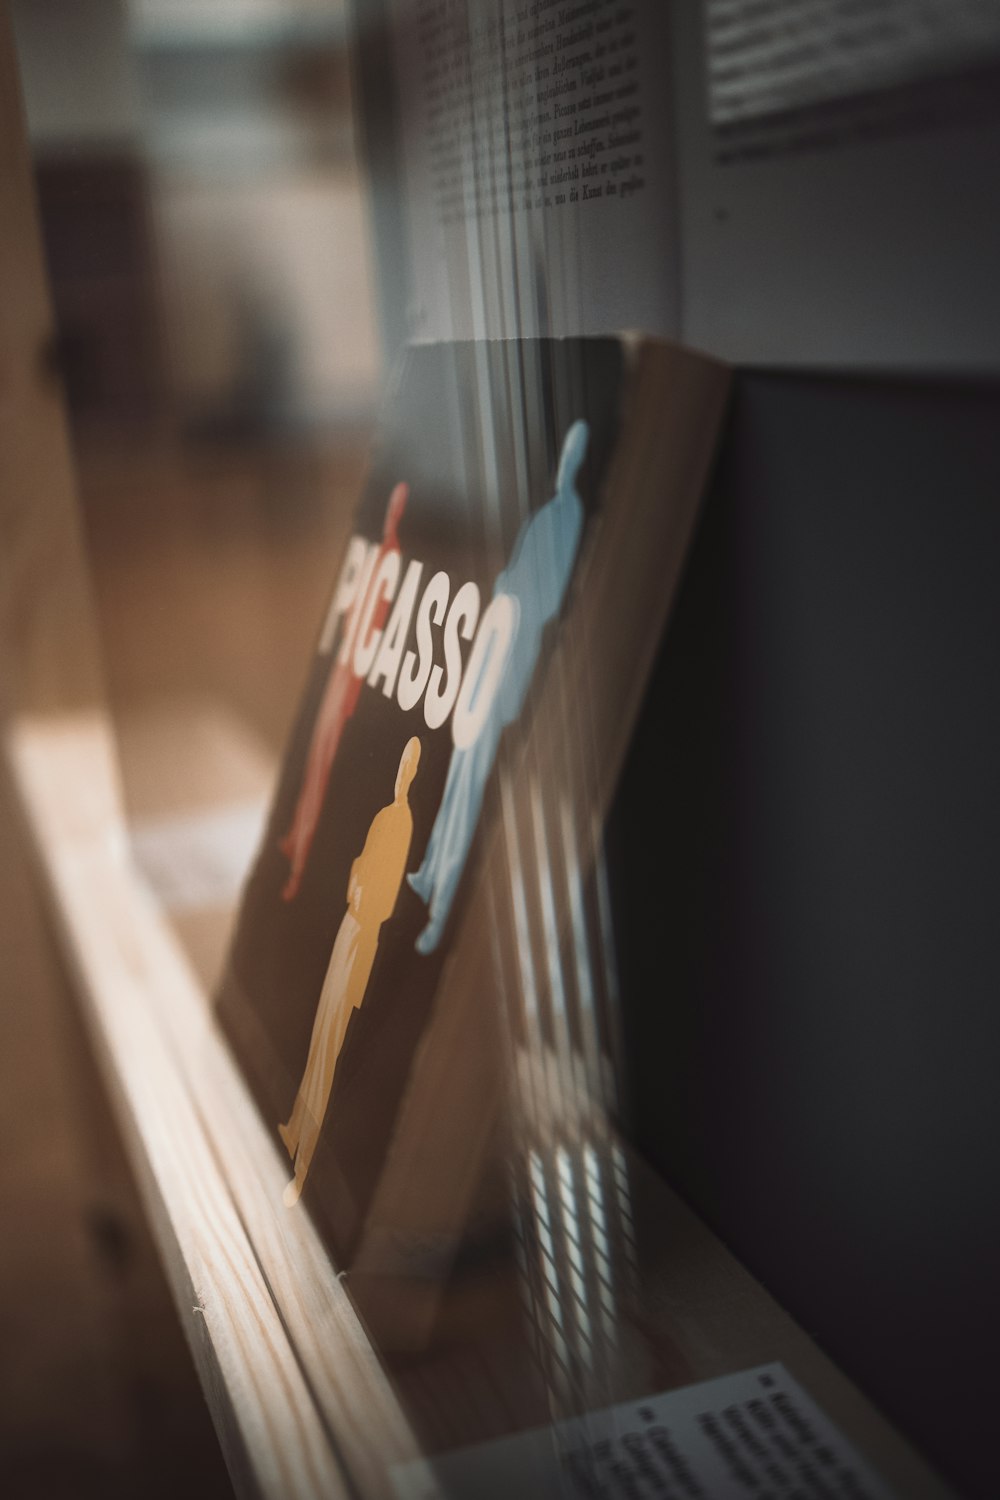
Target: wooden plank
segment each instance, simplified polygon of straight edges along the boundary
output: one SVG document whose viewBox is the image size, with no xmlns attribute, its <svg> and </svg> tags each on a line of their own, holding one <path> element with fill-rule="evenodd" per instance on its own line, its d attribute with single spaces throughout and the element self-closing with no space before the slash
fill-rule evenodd
<svg viewBox="0 0 1000 1500">
<path fill-rule="evenodd" d="M 188 1089 L 156 1024 L 145 981 L 149 955 L 142 937 L 149 917 L 131 897 L 125 846 L 108 814 L 112 790 L 96 763 L 97 738 L 90 736 L 89 755 L 74 756 L 74 731 L 61 735 L 50 728 L 16 734 L 12 748 L 15 768 L 76 979 L 88 1005 L 111 1097 L 116 1109 L 237 1488 L 247 1494 L 315 1496 L 347 1492 L 252 1247 Z"/>
<path fill-rule="evenodd" d="M 223 1458 L 174 1306 L 82 1023 L 77 997 L 52 942 L 51 922 L 40 896 L 9 777 L 0 758 L 0 940 L 4 993 L 0 1024 L 3 1088 L 0 1098 L 0 1325 L 4 1329 L 0 1382 L 3 1438 L 0 1468 L 9 1479 L 13 1454 L 22 1491 L 30 1473 L 35 1494 L 75 1492 L 141 1494 L 159 1500 L 184 1490 L 233 1500 Z"/>
<path fill-rule="evenodd" d="M 205 1000 L 163 915 L 131 866 L 114 777 L 113 746 L 101 715 L 20 723 L 11 737 L 10 754 L 66 943 L 104 1055 L 109 1085 L 137 1167 L 185 1322 L 237 1483 L 268 1495 L 388 1494 L 385 1464 L 417 1457 L 418 1449 L 351 1304 L 305 1215 L 288 1215 L 280 1200 L 287 1173 L 217 1029 Z"/>
</svg>

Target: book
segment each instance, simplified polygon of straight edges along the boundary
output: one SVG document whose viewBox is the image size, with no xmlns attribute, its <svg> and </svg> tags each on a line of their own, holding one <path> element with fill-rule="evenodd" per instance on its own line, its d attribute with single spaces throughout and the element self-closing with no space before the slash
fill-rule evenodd
<svg viewBox="0 0 1000 1500">
<path fill-rule="evenodd" d="M 629 326 L 706 350 L 738 366 L 983 372 L 997 367 L 998 321 L 992 273 L 1000 250 L 1000 219 L 989 191 L 1000 155 L 1000 11 L 983 0 L 870 0 L 863 6 L 818 0 L 704 0 L 668 5 L 656 0 L 521 3 L 511 0 L 474 8 L 418 0 L 352 0 L 365 65 L 361 104 L 377 213 L 386 213 L 377 242 L 380 301 L 413 338 L 528 335 L 597 335 Z M 400 218 L 391 233 L 388 205 Z"/>
<path fill-rule="evenodd" d="M 369 1322 L 389 1344 L 420 1342 L 432 1322 L 439 1289 L 461 1257 L 510 1231 L 504 1156 L 524 1120 L 510 1100 L 564 1043 L 590 1066 L 593 1112 L 600 1115 L 613 1062 L 615 1021 L 601 936 L 600 833 L 671 604 L 713 453 L 729 380 L 720 364 L 654 340 L 580 339 L 417 345 L 408 350 L 390 386 L 366 484 L 341 561 L 260 849 L 248 881 L 218 1002 L 219 1016 L 290 1168 L 283 1211 L 311 1213 Z"/>
</svg>

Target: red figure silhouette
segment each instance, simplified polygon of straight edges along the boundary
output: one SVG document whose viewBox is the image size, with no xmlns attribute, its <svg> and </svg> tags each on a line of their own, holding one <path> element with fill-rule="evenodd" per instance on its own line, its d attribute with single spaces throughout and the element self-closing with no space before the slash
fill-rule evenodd
<svg viewBox="0 0 1000 1500">
<path fill-rule="evenodd" d="M 342 663 L 335 657 L 314 725 L 301 787 L 291 827 L 280 843 L 281 852 L 289 859 L 291 869 L 282 894 L 286 901 L 293 900 L 299 889 L 322 808 L 332 767 L 346 723 L 355 711 L 364 679 L 355 675 L 352 666 L 353 648 L 347 661 Z M 369 589 L 385 554 L 399 550 L 398 529 L 409 495 L 409 485 L 400 482 L 393 489 L 387 507 L 381 543 L 368 577 Z M 390 601 L 384 597 L 379 600 L 372 617 L 372 629 L 384 628 L 390 610 Z M 359 618 L 367 597 L 367 591 L 358 595 L 345 622 Z"/>
</svg>

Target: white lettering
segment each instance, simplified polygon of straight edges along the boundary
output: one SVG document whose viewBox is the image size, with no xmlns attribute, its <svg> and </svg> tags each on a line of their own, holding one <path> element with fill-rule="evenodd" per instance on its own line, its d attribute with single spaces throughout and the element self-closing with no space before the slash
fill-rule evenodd
<svg viewBox="0 0 1000 1500">
<path fill-rule="evenodd" d="M 348 661 L 357 631 L 360 617 L 366 600 L 368 587 L 379 549 L 376 543 L 367 544 L 367 552 L 361 567 L 355 599 L 338 656 L 338 662 L 343 665 Z"/>
<path fill-rule="evenodd" d="M 383 633 L 381 629 L 373 628 L 372 623 L 377 609 L 382 600 L 391 601 L 397 587 L 401 566 L 400 552 L 393 549 L 384 553 L 372 579 L 361 613 L 353 655 L 352 670 L 357 677 L 365 677 L 371 668 L 378 650 Z"/>
<path fill-rule="evenodd" d="M 445 668 L 438 665 L 433 668 L 424 697 L 424 718 L 429 729 L 436 729 L 446 721 L 453 707 L 461 685 L 462 661 L 459 635 L 466 640 L 471 639 L 478 619 L 480 600 L 478 585 L 468 581 L 456 592 L 445 623 L 444 634 Z"/>
<path fill-rule="evenodd" d="M 341 616 L 354 604 L 363 568 L 369 549 L 368 543 L 361 537 L 355 536 L 350 540 L 342 569 L 321 631 L 318 648 L 321 655 L 331 651 L 337 624 Z"/>
<path fill-rule="evenodd" d="M 493 598 L 483 614 L 466 669 L 452 718 L 452 738 L 456 748 L 467 749 L 475 742 L 483 728 L 500 683 L 517 623 L 518 604 L 510 595 L 500 594 Z"/>
<path fill-rule="evenodd" d="M 402 710 L 409 711 L 418 703 L 426 688 L 433 664 L 433 639 L 430 624 L 440 625 L 446 611 L 450 594 L 450 581 L 446 572 L 438 571 L 430 580 L 424 592 L 417 612 L 416 625 L 417 651 L 419 655 L 411 650 L 404 657 L 398 683 L 397 700 Z"/>
<path fill-rule="evenodd" d="M 384 678 L 383 694 L 388 698 L 392 698 L 416 601 L 417 592 L 423 571 L 423 564 L 414 560 L 408 566 L 401 589 L 394 605 L 383 635 L 374 664 L 368 677 L 368 685 L 373 688 Z"/>
</svg>

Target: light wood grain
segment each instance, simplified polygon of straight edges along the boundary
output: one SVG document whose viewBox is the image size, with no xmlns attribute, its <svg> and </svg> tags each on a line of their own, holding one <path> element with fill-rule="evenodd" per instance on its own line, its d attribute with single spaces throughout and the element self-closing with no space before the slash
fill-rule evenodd
<svg viewBox="0 0 1000 1500">
<path fill-rule="evenodd" d="M 105 722 L 97 715 L 61 722 L 20 723 L 11 740 L 12 759 L 65 940 L 104 1055 L 108 1083 L 132 1150 L 188 1328 L 237 1482 L 249 1480 L 267 1495 L 339 1495 L 353 1485 L 365 1495 L 387 1494 L 386 1463 L 416 1457 L 417 1447 L 350 1303 L 304 1214 L 289 1214 L 280 1203 L 286 1172 L 217 1030 L 206 1002 L 165 919 L 130 864 L 114 779 L 113 749 Z"/>
<path fill-rule="evenodd" d="M 163 945 L 146 941 L 155 918 L 129 880 L 125 844 L 113 815 L 114 797 L 107 769 L 111 751 L 101 724 L 94 720 L 88 729 L 23 728 L 14 735 L 13 761 L 80 992 L 88 1002 L 109 1088 L 157 1235 L 236 1483 L 242 1490 L 270 1495 L 343 1493 L 343 1487 L 320 1421 L 277 1314 L 264 1277 L 186 1083 L 169 1052 L 149 1001 L 148 974 Z"/>
</svg>

